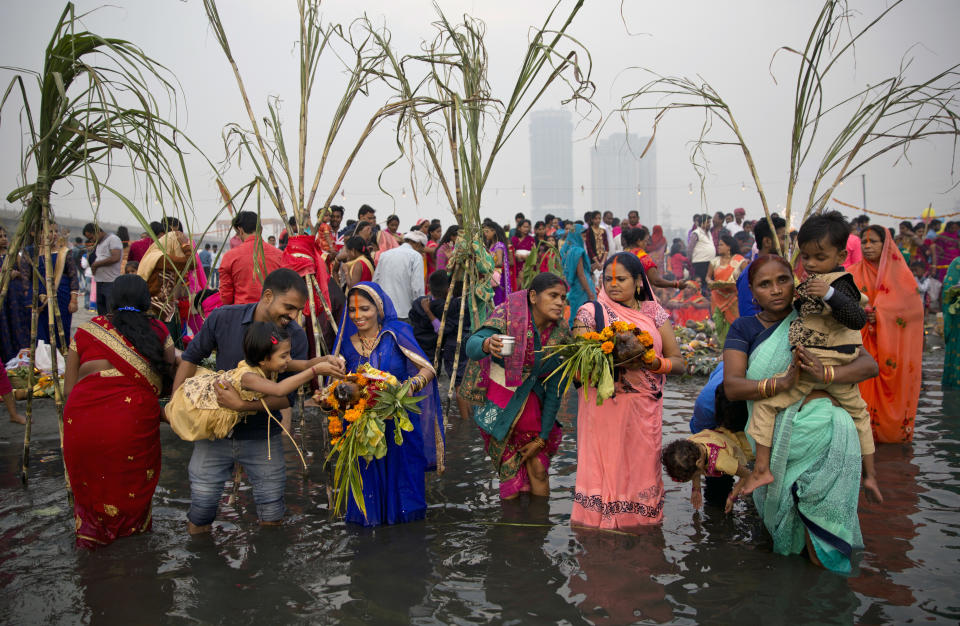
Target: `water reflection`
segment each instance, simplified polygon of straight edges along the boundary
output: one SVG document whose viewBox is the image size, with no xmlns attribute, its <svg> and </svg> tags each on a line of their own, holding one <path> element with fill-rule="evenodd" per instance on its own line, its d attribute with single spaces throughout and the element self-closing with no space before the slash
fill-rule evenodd
<svg viewBox="0 0 960 626">
<path fill-rule="evenodd" d="M 665 624 L 673 619 L 673 607 L 666 597 L 664 585 L 659 581 L 659 577 L 677 570 L 667 562 L 665 555 L 666 544 L 662 528 L 654 526 L 642 529 L 637 536 L 575 527 L 574 532 L 581 549 L 577 557 L 578 570 L 570 576 L 569 587 L 584 618 L 593 623 L 624 624 L 642 620 Z"/>
</svg>

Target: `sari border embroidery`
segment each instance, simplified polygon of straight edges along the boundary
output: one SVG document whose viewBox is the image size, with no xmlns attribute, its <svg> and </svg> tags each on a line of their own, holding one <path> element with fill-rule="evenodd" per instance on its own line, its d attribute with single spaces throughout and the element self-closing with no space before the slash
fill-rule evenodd
<svg viewBox="0 0 960 626">
<path fill-rule="evenodd" d="M 598 495 L 590 496 L 580 492 L 574 492 L 574 504 L 582 507 L 587 510 L 594 511 L 605 517 L 621 514 L 637 514 L 649 518 L 657 518 L 662 512 L 664 504 L 664 499 L 662 495 L 656 507 L 634 501 L 623 500 L 604 502 L 602 497 Z"/>
<path fill-rule="evenodd" d="M 109 329 L 91 321 L 80 327 L 109 348 L 119 357 L 134 368 L 150 382 L 159 392 L 161 388 L 161 380 L 143 357 L 139 355 L 117 331 Z"/>
</svg>

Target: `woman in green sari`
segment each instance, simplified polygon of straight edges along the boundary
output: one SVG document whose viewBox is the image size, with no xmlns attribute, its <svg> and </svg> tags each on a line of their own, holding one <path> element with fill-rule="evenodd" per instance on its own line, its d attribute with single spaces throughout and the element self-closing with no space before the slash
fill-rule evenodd
<svg viewBox="0 0 960 626">
<path fill-rule="evenodd" d="M 960 257 L 956 257 L 950 264 L 945 277 L 942 288 L 942 307 L 944 322 L 945 352 L 942 377 L 942 387 L 946 389 L 955 389 L 960 388 L 960 314 L 953 314 L 950 310 L 956 299 L 948 293 L 951 288 L 960 284 Z"/>
<path fill-rule="evenodd" d="M 737 484 L 727 503 L 728 511 L 739 493 L 751 493 L 757 510 L 772 537 L 776 554 L 791 555 L 806 551 L 811 561 L 835 572 L 850 573 L 852 552 L 863 547 L 857 509 L 861 482 L 869 501 L 882 502 L 871 455 L 863 456 L 854 422 L 824 391 L 815 391 L 777 416 L 768 468 L 754 467 L 754 473 Z M 746 400 L 752 412 L 752 401 L 791 389 L 800 375 L 822 381 L 828 373 L 816 357 L 802 347 L 792 351 L 788 337 L 790 322 L 797 316 L 792 307 L 794 283 L 790 266 L 779 256 L 765 255 L 752 262 L 748 278 L 759 313 L 738 319 L 732 324 L 724 346 L 724 390 L 729 400 Z M 846 365 L 834 367 L 830 374 L 834 382 L 857 383 L 877 375 L 879 367 L 869 354 L 861 349 L 858 357 Z M 768 473 L 772 473 L 773 481 L 757 481 L 755 476 Z"/>
<path fill-rule="evenodd" d="M 559 375 L 547 381 L 547 377 L 558 364 L 555 358 L 544 359 L 543 346 L 569 342 L 570 334 L 563 316 L 567 287 L 562 279 L 552 273 L 541 273 L 532 280 L 529 290 L 513 292 L 467 341 L 466 352 L 471 361 L 460 395 L 483 405 L 474 410 L 473 416 L 486 443 L 486 449 L 500 480 L 500 495 L 502 499 L 516 498 L 522 490 L 543 498 L 549 495 L 548 471 L 550 459 L 559 447 L 561 432 L 556 417 L 561 400 Z M 503 335 L 514 337 L 515 343 L 512 354 L 503 355 Z"/>
</svg>

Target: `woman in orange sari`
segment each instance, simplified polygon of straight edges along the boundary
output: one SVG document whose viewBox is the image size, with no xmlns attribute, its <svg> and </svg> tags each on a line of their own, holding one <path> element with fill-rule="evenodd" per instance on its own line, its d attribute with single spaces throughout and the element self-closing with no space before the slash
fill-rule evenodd
<svg viewBox="0 0 960 626">
<path fill-rule="evenodd" d="M 863 259 L 848 268 L 860 290 L 868 296 L 870 304 L 867 310 L 868 324 L 862 329 L 863 346 L 879 364 L 879 376 L 860 382 L 860 392 L 868 407 L 875 440 L 884 443 L 900 443 L 912 441 L 916 413 L 921 385 L 922 354 L 924 339 L 924 314 L 922 297 L 917 291 L 916 282 L 894 240 L 883 227 L 874 225 L 867 228 L 861 236 Z"/>
<path fill-rule="evenodd" d="M 627 251 L 608 257 L 603 268 L 603 289 L 598 293 L 597 302 L 588 302 L 579 308 L 572 329 L 577 336 L 596 331 L 598 325 L 608 326 L 616 321 L 631 323 L 651 335 L 657 358 L 650 364 L 639 362 L 614 368 L 615 395 L 597 406 L 597 389 L 589 388 L 580 396 L 577 425 L 577 471 L 571 523 L 577 526 L 636 532 L 645 526 L 662 522 L 664 494 L 660 462 L 661 454 L 664 382 L 666 374 L 682 375 L 686 370 L 668 313 L 656 301 L 640 259 Z"/>
<path fill-rule="evenodd" d="M 721 234 L 717 248 L 718 255 L 710 262 L 707 273 L 707 284 L 711 291 L 711 301 L 713 308 L 713 317 L 716 324 L 717 334 L 722 345 L 731 323 L 739 317 L 738 302 L 738 294 L 736 282 L 747 261 L 739 254 L 739 247 L 735 239 L 731 235 Z"/>
<path fill-rule="evenodd" d="M 63 456 L 74 497 L 76 546 L 89 548 L 109 544 L 117 538 L 151 530 L 151 500 L 159 478 L 161 463 L 159 429 L 161 414 L 158 398 L 170 381 L 174 355 L 173 343 L 164 324 L 145 316 L 151 305 L 148 285 L 136 275 L 122 275 L 113 283 L 111 315 L 95 317 L 78 328 L 67 356 L 64 389 L 67 399 L 64 409 Z"/>
</svg>

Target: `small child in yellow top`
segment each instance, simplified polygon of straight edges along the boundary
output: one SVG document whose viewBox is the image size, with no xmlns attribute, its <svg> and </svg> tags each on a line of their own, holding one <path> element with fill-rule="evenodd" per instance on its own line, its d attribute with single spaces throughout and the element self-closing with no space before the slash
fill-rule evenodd
<svg viewBox="0 0 960 626">
<path fill-rule="evenodd" d="M 225 438 L 240 419 L 242 413 L 220 406 L 217 400 L 216 386 L 223 379 L 234 387 L 244 401 L 255 401 L 267 396 L 285 396 L 318 375 L 341 375 L 343 370 L 330 363 L 331 357 L 319 357 L 309 361 L 290 359 L 291 342 L 285 330 L 270 322 L 253 322 L 248 327 L 243 339 L 245 359 L 235 369 L 224 372 L 215 372 L 200 368 L 197 374 L 183 382 L 164 409 L 167 420 L 176 434 L 186 441 Z M 301 372 L 277 383 L 277 375 L 288 370 Z"/>
<path fill-rule="evenodd" d="M 734 433 L 721 425 L 711 429 L 705 429 L 685 439 L 671 442 L 663 451 L 662 460 L 669 476 L 677 482 L 692 482 L 691 504 L 698 510 L 702 504 L 702 496 L 700 480 L 701 475 L 716 477 L 726 475 L 744 477 L 749 474 L 748 464 L 750 447 L 742 431 Z"/>
</svg>

